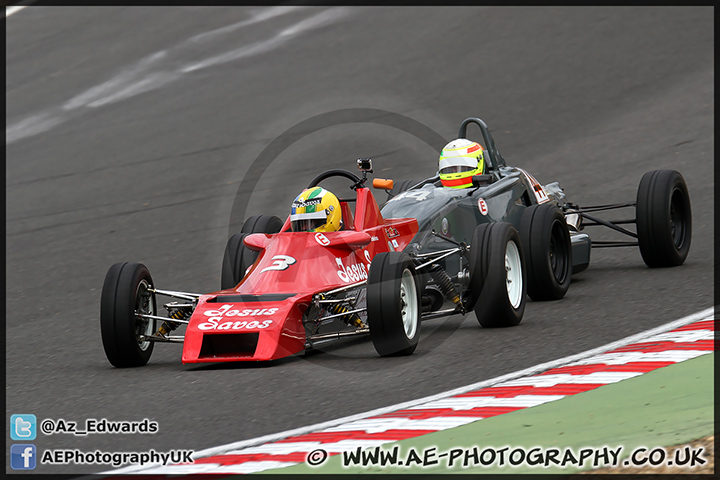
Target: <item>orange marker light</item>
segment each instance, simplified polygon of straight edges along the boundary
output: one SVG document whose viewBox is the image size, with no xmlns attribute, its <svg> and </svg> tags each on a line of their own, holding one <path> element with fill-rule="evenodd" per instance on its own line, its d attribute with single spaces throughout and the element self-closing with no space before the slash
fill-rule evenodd
<svg viewBox="0 0 720 480">
<path fill-rule="evenodd" d="M 373 179 L 373 184 L 372 182 L 373 187 L 377 189 L 392 190 L 393 188 L 393 180 L 389 179 L 383 179 L 375 178 L 377 179 Z"/>
</svg>

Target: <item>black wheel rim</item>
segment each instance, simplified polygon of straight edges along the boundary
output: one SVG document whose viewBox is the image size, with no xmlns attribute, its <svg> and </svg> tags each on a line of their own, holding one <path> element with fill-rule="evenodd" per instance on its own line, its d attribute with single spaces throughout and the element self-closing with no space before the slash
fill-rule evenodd
<svg viewBox="0 0 720 480">
<path fill-rule="evenodd" d="M 135 311 L 135 334 L 140 350 L 145 351 L 150 346 L 150 342 L 141 338 L 154 333 L 149 331 L 149 326 L 155 326 L 151 320 L 140 317 L 139 314 L 144 314 L 155 315 L 154 300 L 150 291 L 148 283 L 143 279 L 138 285 L 136 292 Z"/>
<path fill-rule="evenodd" d="M 681 249 L 684 244 L 686 235 L 685 200 L 683 194 L 679 189 L 675 189 L 672 195 L 670 205 L 670 233 L 674 244 L 677 249 Z"/>
<path fill-rule="evenodd" d="M 556 280 L 561 285 L 566 279 L 568 267 L 568 248 L 566 243 L 563 229 L 561 224 L 556 221 L 553 225 L 551 235 L 549 253 L 551 269 Z"/>
</svg>

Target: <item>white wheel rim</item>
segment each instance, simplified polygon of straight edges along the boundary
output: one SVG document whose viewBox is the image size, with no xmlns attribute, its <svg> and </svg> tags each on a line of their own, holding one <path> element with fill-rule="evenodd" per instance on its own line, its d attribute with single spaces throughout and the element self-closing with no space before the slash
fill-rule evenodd
<svg viewBox="0 0 720 480">
<path fill-rule="evenodd" d="M 139 330 L 139 324 L 136 328 L 138 343 L 140 350 L 145 351 L 150 345 L 150 341 L 140 341 L 138 336 L 142 335 L 146 337 L 151 336 L 154 332 L 154 321 L 148 319 L 144 331 Z M 154 314 L 155 308 L 154 299 L 152 295 L 149 295 L 147 306 L 141 306 L 135 313 Z M 150 287 L 146 280 L 142 280 L 138 285 L 136 292 L 136 303 L 141 292 L 141 287 L 146 292 Z M 136 317 L 136 323 L 143 320 L 139 317 Z"/>
<path fill-rule="evenodd" d="M 522 280 L 522 268 L 519 251 L 514 241 L 507 242 L 505 257 L 506 284 L 509 301 L 515 310 L 521 305 L 523 287 Z"/>
<path fill-rule="evenodd" d="M 413 276 L 409 269 L 404 269 L 401 277 L 400 294 L 400 304 L 402 320 L 405 333 L 408 338 L 413 338 L 416 333 L 418 321 L 418 308 L 417 293 Z"/>
</svg>

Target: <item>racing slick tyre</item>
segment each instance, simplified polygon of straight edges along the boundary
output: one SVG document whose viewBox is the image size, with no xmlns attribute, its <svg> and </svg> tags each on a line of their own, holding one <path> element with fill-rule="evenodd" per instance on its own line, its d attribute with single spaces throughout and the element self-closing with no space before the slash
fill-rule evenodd
<svg viewBox="0 0 720 480">
<path fill-rule="evenodd" d="M 490 231 L 490 223 L 481 224 L 476 227 L 471 240 L 469 256 L 468 258 L 469 264 L 469 287 L 464 299 L 464 305 L 467 310 L 473 309 L 482 291 L 487 273 L 487 265 L 483 265 L 483 246 L 487 244 Z"/>
<path fill-rule="evenodd" d="M 156 295 L 152 291 L 153 281 L 147 268 L 144 264 L 123 262 L 113 265 L 108 271 L 105 279 L 101 296 L 101 333 L 104 350 L 109 361 L 114 367 L 137 367 L 145 365 L 151 356 L 154 343 L 140 338 L 142 336 L 151 336 L 155 331 L 156 321 L 139 318 L 138 313 L 157 315 Z"/>
<path fill-rule="evenodd" d="M 571 241 L 567 224 L 561 210 L 554 205 L 545 203 L 528 207 L 523 214 L 520 225 L 520 234 L 525 256 L 525 261 L 527 269 L 527 293 L 534 301 L 556 300 L 564 297 L 570 286 L 573 266 Z"/>
<path fill-rule="evenodd" d="M 408 254 L 401 252 L 384 252 L 376 255 L 372 261 L 367 284 L 367 315 L 372 343 L 380 356 L 399 355 L 411 355 L 417 347 L 419 338 L 421 310 L 419 284 L 412 260 Z"/>
<path fill-rule="evenodd" d="M 233 288 L 241 281 L 247 270 L 257 259 L 258 253 L 246 247 L 243 242 L 244 237 L 252 233 L 265 233 L 269 234 L 278 233 L 282 227 L 283 223 L 277 216 L 260 215 L 248 218 L 241 229 L 241 233 L 232 235 L 226 245 L 222 266 L 221 285 L 222 290 Z"/>
<path fill-rule="evenodd" d="M 639 249 L 643 259 L 649 268 L 680 266 L 685 260 L 689 251 L 691 240 L 692 220 L 690 200 L 686 183 L 682 175 L 675 170 L 657 170 L 645 173 L 640 182 L 637 193 L 636 220 Z"/>
<path fill-rule="evenodd" d="M 488 328 L 516 326 L 522 319 L 525 308 L 526 282 L 525 265 L 522 246 L 518 232 L 511 224 L 504 222 L 478 224 L 473 235 L 470 256 L 470 288 L 481 289 L 470 294 L 476 297 L 474 309 L 478 321 L 482 326 Z"/>
</svg>

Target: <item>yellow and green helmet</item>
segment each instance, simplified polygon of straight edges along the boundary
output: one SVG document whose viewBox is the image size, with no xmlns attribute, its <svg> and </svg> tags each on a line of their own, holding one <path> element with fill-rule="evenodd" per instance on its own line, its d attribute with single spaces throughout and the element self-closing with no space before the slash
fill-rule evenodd
<svg viewBox="0 0 720 480">
<path fill-rule="evenodd" d="M 296 197 L 292 204 L 290 220 L 292 232 L 331 232 L 339 230 L 342 216 L 339 201 L 335 195 L 321 187 L 313 187 L 304 190 Z"/>
<path fill-rule="evenodd" d="M 456 139 L 447 144 L 441 152 L 439 159 L 439 175 L 443 186 L 453 188 L 466 188 L 472 186 L 472 176 L 482 174 L 484 169 L 484 152 L 482 146 L 476 142 L 465 139 Z"/>
</svg>

